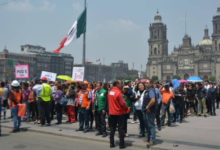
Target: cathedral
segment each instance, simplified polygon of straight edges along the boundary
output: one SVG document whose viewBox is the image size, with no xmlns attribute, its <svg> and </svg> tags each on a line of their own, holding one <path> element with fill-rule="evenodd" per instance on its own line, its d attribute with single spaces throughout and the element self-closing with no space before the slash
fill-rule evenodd
<svg viewBox="0 0 220 150">
<path fill-rule="evenodd" d="M 207 26 L 204 30 L 204 35 L 203 40 L 199 42 L 196 46 L 192 45 L 191 41 L 191 37 L 186 34 L 182 40 L 182 44 L 177 48 L 175 47 L 172 53 L 168 55 L 167 26 L 162 22 L 162 18 L 158 11 L 154 18 L 154 23 L 150 24 L 149 30 L 150 32 L 150 36 L 148 41 L 149 47 L 149 53 L 147 67 L 147 76 L 150 78 L 157 76 L 159 80 L 168 80 L 172 79 L 174 75 L 179 75 L 182 79 L 186 79 L 190 76 L 198 76 L 205 80 L 209 79 L 209 77 L 215 77 L 216 80 L 220 80 L 220 6 L 217 11 L 217 15 L 213 17 L 213 32 L 211 38 L 210 38 Z"/>
</svg>

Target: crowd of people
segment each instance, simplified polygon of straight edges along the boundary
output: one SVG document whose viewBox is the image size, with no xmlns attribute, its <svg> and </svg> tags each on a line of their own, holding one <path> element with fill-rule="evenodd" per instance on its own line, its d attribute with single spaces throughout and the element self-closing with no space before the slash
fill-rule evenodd
<svg viewBox="0 0 220 150">
<path fill-rule="evenodd" d="M 17 132 L 20 130 L 21 120 L 28 122 L 33 121 L 37 124 L 41 124 L 41 126 L 50 126 L 53 119 L 57 120 L 56 125 L 62 124 L 64 120 L 62 117 L 65 113 L 67 117 L 66 122 L 71 123 L 79 122 L 79 128 L 75 131 L 90 132 L 93 128 L 97 131 L 96 135 L 104 137 L 108 136 L 107 130 L 110 129 L 110 147 L 115 147 L 114 136 L 116 129 L 119 133 L 119 148 L 125 148 L 124 138 L 129 136 L 128 126 L 128 119 L 132 119 L 131 123 L 135 123 L 139 122 L 139 137 L 146 137 L 148 142 L 147 145 L 149 147 L 155 144 L 156 136 L 156 129 L 161 130 L 164 125 L 170 126 L 176 122 L 182 123 L 185 117 L 192 115 L 208 117 L 207 116 L 216 116 L 215 108 L 219 109 L 220 95 L 220 83 L 215 83 L 207 81 L 196 83 L 181 83 L 179 87 L 174 88 L 171 82 L 167 81 L 160 81 L 162 82 L 148 80 L 141 82 L 138 78 L 134 81 L 128 81 L 124 82 L 117 80 L 111 83 L 93 82 L 83 81 L 85 82 L 63 83 L 59 81 L 53 82 L 47 81 L 47 77 L 43 77 L 29 82 L 19 82 L 15 80 L 10 83 L 5 82 L 1 82 L 0 93 L 3 119 L 6 119 L 6 110 L 10 108 L 13 122 L 13 128 L 12 132 Z M 24 117 L 18 117 L 18 104 L 26 104 L 26 112 Z"/>
</svg>

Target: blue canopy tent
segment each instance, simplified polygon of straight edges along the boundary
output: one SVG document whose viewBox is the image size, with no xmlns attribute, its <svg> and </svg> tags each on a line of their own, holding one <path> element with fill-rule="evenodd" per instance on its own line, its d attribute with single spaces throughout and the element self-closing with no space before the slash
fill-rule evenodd
<svg viewBox="0 0 220 150">
<path fill-rule="evenodd" d="M 203 81 L 200 77 L 194 76 L 192 76 L 188 78 L 187 81 L 192 82 L 202 82 Z"/>
</svg>

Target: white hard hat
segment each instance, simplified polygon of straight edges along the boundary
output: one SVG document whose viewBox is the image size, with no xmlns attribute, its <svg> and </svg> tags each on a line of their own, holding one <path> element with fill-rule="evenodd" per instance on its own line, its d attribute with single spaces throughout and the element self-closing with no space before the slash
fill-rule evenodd
<svg viewBox="0 0 220 150">
<path fill-rule="evenodd" d="M 19 87 L 20 85 L 20 84 L 17 80 L 13 80 L 11 84 L 12 87 Z"/>
</svg>

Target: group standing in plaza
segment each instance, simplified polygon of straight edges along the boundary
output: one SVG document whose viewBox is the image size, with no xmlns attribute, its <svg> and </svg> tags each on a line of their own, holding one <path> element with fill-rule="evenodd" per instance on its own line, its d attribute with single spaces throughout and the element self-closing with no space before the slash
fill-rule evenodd
<svg viewBox="0 0 220 150">
<path fill-rule="evenodd" d="M 79 122 L 79 127 L 76 131 L 90 132 L 94 128 L 97 132 L 95 135 L 105 137 L 109 134 L 110 140 L 110 147 L 115 147 L 115 143 L 114 136 L 117 129 L 119 133 L 119 148 L 125 148 L 126 145 L 124 139 L 129 135 L 128 124 L 128 120 L 131 119 L 131 123 L 135 123 L 139 122 L 139 138 L 147 137 L 147 146 L 150 147 L 156 143 L 156 129 L 161 130 L 164 125 L 172 126 L 172 123 L 178 122 L 182 123 L 185 117 L 191 115 L 204 116 L 204 117 L 216 115 L 215 109 L 219 108 L 220 96 L 220 83 L 215 83 L 206 81 L 198 83 L 182 83 L 177 87 L 173 86 L 171 82 L 167 81 L 162 81 L 162 82 L 147 80 L 142 82 L 137 78 L 135 82 L 129 81 L 124 82 L 117 80 L 111 83 L 93 82 L 83 81 L 85 82 L 64 83 L 47 81 L 46 77 L 32 81 L 19 83 L 16 79 L 10 83 L 2 82 L 0 90 L 3 119 L 6 119 L 6 111 L 9 107 L 11 110 L 11 115 L 13 122 L 13 132 L 19 132 L 22 120 L 28 122 L 33 121 L 37 124 L 41 124 L 41 126 L 49 126 L 56 115 L 56 125 L 59 125 L 63 123 L 63 114 L 66 114 L 67 118 L 66 122 L 71 123 Z M 26 112 L 24 117 L 18 117 L 18 108 L 19 104 L 26 104 Z"/>
</svg>

